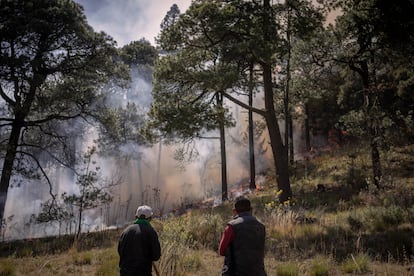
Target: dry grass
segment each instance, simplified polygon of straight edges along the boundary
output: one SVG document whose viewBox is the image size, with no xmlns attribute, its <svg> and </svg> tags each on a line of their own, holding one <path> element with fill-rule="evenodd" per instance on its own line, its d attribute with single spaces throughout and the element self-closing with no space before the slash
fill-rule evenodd
<svg viewBox="0 0 414 276">
<path fill-rule="evenodd" d="M 72 249 L 66 252 L 60 254 L 31 257 L 14 258 L 12 257 L 0 259 L 0 267 L 9 266 L 13 267 L 14 272 L 11 274 L 2 274 L 2 268 L 0 270 L 0 275 L 42 275 L 46 276 L 83 275 L 118 275 L 117 266 L 117 258 L 115 248 L 109 249 L 95 249 L 82 252 L 78 252 Z M 100 268 L 110 262 L 113 271 L 106 271 L 105 273 L 99 274 Z"/>
<path fill-rule="evenodd" d="M 414 252 L 414 175 L 405 164 L 414 164 L 413 147 L 390 152 L 385 167 L 387 188 L 383 190 L 355 190 L 347 184 L 354 183 L 349 174 L 349 167 L 366 169 L 366 156 L 352 157 L 351 161 L 342 153 L 339 158 L 332 156 L 320 157 L 311 164 L 296 167 L 292 188 L 296 197 L 287 205 L 278 203 L 274 184 L 270 176 L 264 191 L 250 195 L 255 215 L 264 222 L 267 228 L 266 253 L 265 264 L 268 275 L 303 275 L 307 276 L 348 275 L 414 276 L 414 267 L 412 263 Z M 216 253 L 220 235 L 231 215 L 231 205 L 226 203 L 214 209 L 205 211 L 194 210 L 191 214 L 165 220 L 154 220 L 152 223 L 159 233 L 162 247 L 162 259 L 155 264 L 162 276 L 189 276 L 220 275 L 223 258 Z M 78 249 L 67 247 L 67 241 L 62 242 L 61 248 L 58 240 L 32 241 L 15 248 L 11 245 L 7 248 L 8 256 L 0 258 L 0 276 L 11 275 L 118 275 L 118 257 L 116 249 L 119 230 L 85 239 Z M 327 190 L 321 191 L 314 190 L 317 184 L 323 184 Z M 352 175 L 360 179 L 362 175 Z"/>
<path fill-rule="evenodd" d="M 36 276 L 40 275 L 49 276 L 80 275 L 89 276 L 93 275 L 106 276 L 119 275 L 117 268 L 117 259 L 115 248 L 108 250 L 91 250 L 92 260 L 91 264 L 80 264 L 75 262 L 73 258 L 73 253 L 69 252 L 50 256 L 15 258 L 4 258 L 0 260 L 0 275 L 31 275 Z M 183 260 L 185 270 L 178 273 L 172 273 L 160 274 L 164 276 L 175 275 L 197 276 L 212 275 L 220 275 L 222 259 L 216 252 L 209 250 L 199 250 L 195 251 L 189 250 L 184 252 Z M 356 269 L 354 273 L 347 273 L 342 270 L 342 264 L 333 262 L 332 259 L 327 259 L 326 263 L 322 263 L 328 268 L 329 275 L 372 275 L 395 276 L 409 276 L 414 275 L 414 271 L 410 271 L 410 266 L 406 266 L 393 263 L 386 263 L 374 261 L 369 261 L 368 265 L 369 271 L 359 273 Z M 288 264 L 297 266 L 299 270 L 299 275 L 311 275 L 315 262 L 320 262 L 319 257 L 297 261 L 282 262 L 273 257 L 266 257 L 265 264 L 268 275 L 278 275 L 278 268 L 282 267 Z M 8 274 L 4 272 L 5 266 L 10 266 L 14 267 L 14 273 Z M 102 256 L 107 254 L 114 259 L 107 258 L 102 259 Z M 198 264 L 194 266 L 194 261 Z M 160 265 L 157 261 L 156 266 Z"/>
</svg>

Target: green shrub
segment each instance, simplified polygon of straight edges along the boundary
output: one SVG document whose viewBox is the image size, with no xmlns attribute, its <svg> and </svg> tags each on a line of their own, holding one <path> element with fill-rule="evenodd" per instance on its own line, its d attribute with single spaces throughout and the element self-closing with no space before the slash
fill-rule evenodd
<svg viewBox="0 0 414 276">
<path fill-rule="evenodd" d="M 202 257 L 198 254 L 195 252 L 190 253 L 192 254 L 186 254 L 182 259 L 182 265 L 186 272 L 195 272 L 199 271 L 202 266 Z"/>
<path fill-rule="evenodd" d="M 327 276 L 329 275 L 330 267 L 330 260 L 323 257 L 316 257 L 312 262 L 310 273 L 311 276 Z"/>
<path fill-rule="evenodd" d="M 282 264 L 277 267 L 276 270 L 276 275 L 279 276 L 298 276 L 299 274 L 299 268 L 298 264 L 294 263 L 285 263 L 287 264 Z"/>
<path fill-rule="evenodd" d="M 318 242 L 320 239 L 324 234 L 324 229 L 321 225 L 317 224 L 301 224 L 296 226 L 294 230 L 295 236 L 298 239 L 302 239 L 303 243 L 303 245 L 307 244 L 308 245 L 315 243 L 313 242 Z"/>
<path fill-rule="evenodd" d="M 176 218 L 166 221 L 162 229 L 159 234 L 161 240 L 168 244 L 175 243 L 192 248 L 194 244 L 194 241 L 188 227 L 188 218 L 184 216 Z"/>
<path fill-rule="evenodd" d="M 159 261 L 156 265 L 161 276 L 162 275 L 173 275 L 180 276 L 185 274 L 181 259 L 182 257 L 188 249 L 181 244 L 174 241 L 162 241 L 161 243 L 162 253 L 161 257 Z"/>
<path fill-rule="evenodd" d="M 352 231 L 362 231 L 367 230 L 373 232 L 381 232 L 390 230 L 394 229 L 405 222 L 409 222 L 409 217 L 408 213 L 400 207 L 395 205 L 393 205 L 386 207 L 369 207 L 355 212 L 347 217 L 347 221 Z"/>
<path fill-rule="evenodd" d="M 370 218 L 368 218 L 371 222 L 372 231 L 376 231 L 380 232 L 388 230 L 391 228 L 394 228 L 404 222 L 405 218 L 404 217 L 404 211 L 398 206 L 393 205 L 385 208 L 384 207 L 378 208 L 369 208 L 369 214 Z"/>
<path fill-rule="evenodd" d="M 176 242 L 192 249 L 207 248 L 211 249 L 215 251 L 218 249 L 218 245 L 221 237 L 222 232 L 226 224 L 220 215 L 204 214 L 200 214 L 196 215 L 189 215 L 176 218 L 165 221 L 161 231 L 159 231 L 161 239 L 168 243 Z"/>
<path fill-rule="evenodd" d="M 362 254 L 360 254 L 355 257 L 352 255 L 343 262 L 341 266 L 341 270 L 346 273 L 366 273 L 370 271 L 369 266 L 370 262 L 370 258 L 366 255 Z"/>
<path fill-rule="evenodd" d="M 204 214 L 200 216 L 192 216 L 187 223 L 188 225 L 188 230 L 193 240 L 200 246 L 204 248 L 208 248 L 217 251 L 222 232 L 225 226 L 226 225 L 221 216 L 208 214 Z"/>
<path fill-rule="evenodd" d="M 347 173 L 345 181 L 352 189 L 357 191 L 365 189 L 368 187 L 366 172 L 366 170 L 364 169 L 351 167 Z"/>
</svg>

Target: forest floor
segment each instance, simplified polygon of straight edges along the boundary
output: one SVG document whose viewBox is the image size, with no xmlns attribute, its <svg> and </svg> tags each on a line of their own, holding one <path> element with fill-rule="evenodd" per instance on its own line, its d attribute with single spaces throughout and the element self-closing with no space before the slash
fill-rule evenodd
<svg viewBox="0 0 414 276">
<path fill-rule="evenodd" d="M 249 194 L 256 216 L 266 224 L 266 252 L 265 265 L 268 275 L 286 276 L 293 275 L 376 275 L 391 276 L 414 275 L 413 255 L 414 257 L 414 145 L 389 150 L 383 161 L 386 186 L 383 190 L 372 189 L 368 181 L 368 189 L 357 189 L 352 185 L 365 181 L 369 172 L 369 153 L 355 155 L 344 151 L 317 156 L 313 160 L 298 162 L 292 170 L 292 187 L 295 202 L 288 207 L 274 202 L 275 196 L 274 176 L 270 174 L 266 176 L 269 180 L 262 190 Z M 119 275 L 118 266 L 117 241 L 122 229 L 85 234 L 77 246 L 72 243 L 73 237 L 50 238 L 0 243 L 0 276 L 10 275 Z M 179 217 L 153 220 L 152 224 L 159 233 L 163 252 L 162 259 L 154 264 L 161 275 L 188 276 L 220 275 L 223 259 L 217 252 L 218 240 L 231 211 L 231 203 L 226 203 L 221 206 L 204 210 L 194 210 Z"/>
</svg>

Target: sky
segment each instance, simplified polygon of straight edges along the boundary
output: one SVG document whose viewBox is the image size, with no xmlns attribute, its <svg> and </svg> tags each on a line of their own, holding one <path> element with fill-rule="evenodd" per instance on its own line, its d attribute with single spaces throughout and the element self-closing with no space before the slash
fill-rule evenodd
<svg viewBox="0 0 414 276">
<path fill-rule="evenodd" d="M 149 41 L 155 46 L 155 38 L 158 34 L 160 30 L 160 26 L 161 22 L 173 4 L 177 4 L 181 13 L 184 13 L 191 3 L 191 0 L 74 0 L 83 6 L 88 22 L 94 29 L 97 32 L 103 31 L 115 39 L 119 48 L 131 42 L 144 38 Z"/>
</svg>

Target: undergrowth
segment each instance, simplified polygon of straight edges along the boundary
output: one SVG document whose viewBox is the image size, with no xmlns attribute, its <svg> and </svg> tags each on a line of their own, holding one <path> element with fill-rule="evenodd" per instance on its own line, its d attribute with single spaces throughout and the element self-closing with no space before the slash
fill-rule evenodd
<svg viewBox="0 0 414 276">
<path fill-rule="evenodd" d="M 345 275 L 349 274 L 370 275 L 405 275 L 410 269 L 414 254 L 414 176 L 405 164 L 414 164 L 413 146 L 388 152 L 384 164 L 384 174 L 383 187 L 379 190 L 372 186 L 369 175 L 367 153 L 347 154 L 340 152 L 317 158 L 311 161 L 298 162 L 292 169 L 292 189 L 295 196 L 288 202 L 278 202 L 278 193 L 275 183 L 275 177 L 269 174 L 263 190 L 246 195 L 252 200 L 253 214 L 266 225 L 266 255 L 265 264 L 269 275 Z M 195 210 L 182 216 L 165 219 L 156 219 L 151 222 L 158 232 L 162 247 L 162 258 L 154 264 L 161 275 L 219 275 L 223 259 L 217 253 L 218 243 L 227 221 L 231 219 L 231 202 L 227 202 L 215 208 Z M 94 275 L 118 275 L 116 244 L 121 229 L 110 232 L 91 234 L 84 237 L 84 244 L 81 248 L 71 249 L 68 245 L 69 238 L 65 236 L 60 247 L 58 239 L 24 242 L 14 244 L 1 244 L 0 275 L 20 275 L 20 260 L 27 262 L 31 258 L 45 254 L 66 255 L 66 263 L 75 266 L 69 271 L 76 271 L 80 268 L 93 267 Z M 50 263 L 42 268 L 42 272 L 48 269 L 56 271 L 52 275 L 66 275 L 57 273 L 59 269 Z M 88 253 L 92 248 L 101 248 L 101 253 Z M 26 267 L 26 275 L 36 275 L 30 273 L 31 269 Z"/>
</svg>

